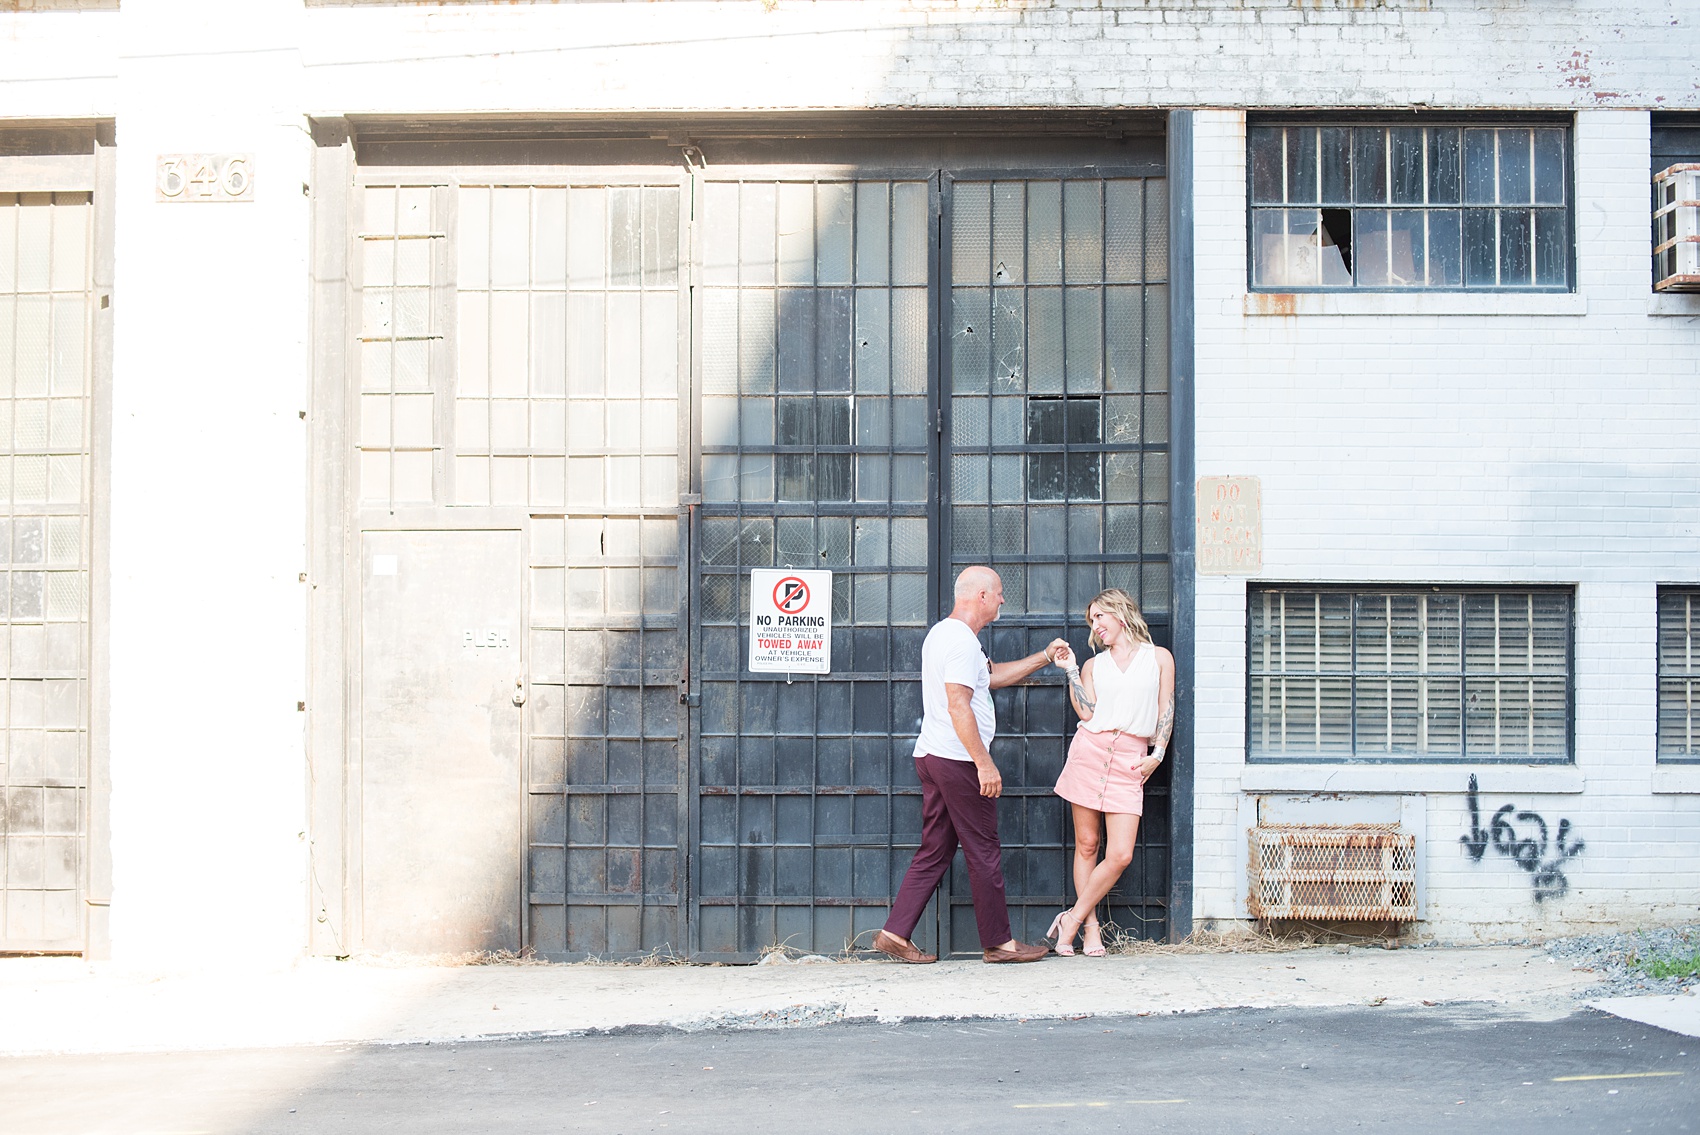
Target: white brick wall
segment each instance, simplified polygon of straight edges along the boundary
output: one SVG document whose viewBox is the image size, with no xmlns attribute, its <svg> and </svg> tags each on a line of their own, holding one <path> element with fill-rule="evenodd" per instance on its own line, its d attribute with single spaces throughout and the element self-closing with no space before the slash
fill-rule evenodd
<svg viewBox="0 0 1700 1135">
<path fill-rule="evenodd" d="M 398 5 L 302 9 L 300 0 L 259 0 L 290 19 L 271 45 L 300 67 L 301 108 L 318 113 L 989 106 L 1482 106 L 1571 108 L 1700 106 L 1692 59 L 1699 15 L 1688 0 L 1566 0 L 1562 7 L 1519 0 L 1003 0 L 921 3 L 903 0 L 727 2 Z M 127 0 L 120 12 L 21 12 L 0 15 L 0 73 L 8 117 L 120 112 L 120 61 L 154 50 L 128 32 L 166 19 L 174 25 L 175 50 L 184 61 L 215 45 L 235 9 L 206 0 Z"/>
<path fill-rule="evenodd" d="M 1244 115 L 1233 111 L 1200 114 L 1196 139 L 1198 472 L 1262 477 L 1265 530 L 1264 579 L 1297 581 L 1548 582 L 1577 585 L 1575 767 L 1571 793 L 1538 795 L 1551 771 L 1490 766 L 1429 769 L 1382 786 L 1427 791 L 1428 929 L 1443 936 L 1500 936 L 1598 922 L 1690 918 L 1700 915 L 1691 881 L 1700 873 L 1700 796 L 1654 792 L 1654 605 L 1657 583 L 1700 580 L 1700 491 L 1693 439 L 1700 427 L 1700 318 L 1650 316 L 1647 223 L 1648 117 L 1642 112 L 1590 110 L 1575 119 L 1579 295 L 1504 309 L 1554 314 L 1395 315 L 1402 301 L 1346 301 L 1289 316 L 1245 315 Z M 1243 895 L 1205 882 L 1224 878 L 1246 854 L 1237 811 L 1244 752 L 1245 579 L 1211 577 L 1200 580 L 1198 607 L 1198 749 L 1197 914 L 1204 919 L 1243 916 Z M 1530 876 L 1492 850 L 1477 864 L 1463 850 L 1465 781 L 1471 771 L 1482 774 L 1484 821 L 1504 802 L 1572 823 L 1587 849 L 1563 867 L 1571 888 L 1562 899 L 1534 902 Z M 1338 770 L 1296 767 L 1261 773 L 1299 790 L 1339 786 Z"/>
</svg>

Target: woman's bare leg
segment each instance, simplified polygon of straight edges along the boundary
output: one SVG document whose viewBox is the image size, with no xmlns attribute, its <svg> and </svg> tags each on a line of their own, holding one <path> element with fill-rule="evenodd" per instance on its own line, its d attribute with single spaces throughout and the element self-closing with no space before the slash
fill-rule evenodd
<svg viewBox="0 0 1700 1135">
<path fill-rule="evenodd" d="M 1104 814 L 1088 807 L 1071 802 L 1075 839 L 1072 872 L 1077 897 L 1089 887 L 1091 877 L 1098 864 L 1098 857 L 1101 849 Z M 1070 915 L 1069 924 L 1079 933 L 1079 924 L 1075 921 L 1079 914 L 1078 902 Z"/>
<path fill-rule="evenodd" d="M 1080 854 L 1078 848 L 1078 812 L 1082 810 L 1077 804 L 1077 829 L 1076 876 L 1077 900 L 1069 915 L 1069 922 L 1083 921 L 1091 916 L 1099 902 L 1107 895 L 1131 862 L 1140 820 L 1139 815 L 1112 813 L 1102 814 L 1106 832 L 1104 859 L 1093 867 L 1083 884 L 1079 877 Z"/>
</svg>

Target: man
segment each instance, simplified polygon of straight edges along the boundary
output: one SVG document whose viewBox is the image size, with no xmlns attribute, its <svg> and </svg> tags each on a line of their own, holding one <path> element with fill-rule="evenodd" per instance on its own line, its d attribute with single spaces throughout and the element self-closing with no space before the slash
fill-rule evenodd
<svg viewBox="0 0 1700 1135">
<path fill-rule="evenodd" d="M 921 952 L 908 937 L 961 844 L 967 863 L 984 962 L 1033 962 L 1047 955 L 1046 945 L 1027 945 L 1012 938 L 1002 873 L 996 802 L 1002 791 L 1002 778 L 988 751 L 996 730 L 991 690 L 1020 682 L 1047 664 L 1060 638 L 1044 651 L 1014 662 L 990 663 L 978 644 L 977 633 L 998 617 L 1004 598 L 1000 577 L 988 567 L 972 566 L 958 575 L 952 614 L 931 628 L 922 650 L 923 724 L 914 752 L 923 792 L 922 841 L 907 871 L 884 928 L 874 934 L 873 947 L 897 960 L 910 963 L 933 963 L 937 956 Z"/>
</svg>

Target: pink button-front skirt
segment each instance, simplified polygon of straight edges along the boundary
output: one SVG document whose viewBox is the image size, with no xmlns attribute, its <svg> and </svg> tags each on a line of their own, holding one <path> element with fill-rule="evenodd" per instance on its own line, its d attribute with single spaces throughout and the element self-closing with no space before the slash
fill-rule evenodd
<svg viewBox="0 0 1700 1135">
<path fill-rule="evenodd" d="M 1080 727 L 1071 743 L 1066 763 L 1055 787 L 1056 794 L 1069 801 L 1105 813 L 1143 815 L 1143 781 L 1137 765 L 1148 753 L 1148 740 L 1122 732 L 1094 732 Z"/>
</svg>

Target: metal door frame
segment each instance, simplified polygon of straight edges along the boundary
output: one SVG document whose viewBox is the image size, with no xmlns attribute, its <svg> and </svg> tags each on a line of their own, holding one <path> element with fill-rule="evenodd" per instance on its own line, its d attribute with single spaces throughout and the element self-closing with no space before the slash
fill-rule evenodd
<svg viewBox="0 0 1700 1135">
<path fill-rule="evenodd" d="M 313 953 L 349 952 L 354 871 L 345 849 L 358 821 L 350 806 L 349 777 L 357 757 L 349 742 L 359 675 L 351 672 L 347 547 L 355 502 L 346 452 L 353 443 L 352 388 L 359 295 L 353 263 L 355 184 L 360 172 L 348 119 L 313 119 L 312 363 L 307 455 L 311 490 L 307 537 L 310 653 L 306 723 L 312 836 L 308 915 Z M 1191 114 L 1179 111 L 1166 114 L 1165 158 L 1154 172 L 1168 180 L 1169 211 L 1172 646 L 1177 662 L 1177 723 L 1172 748 L 1169 936 L 1182 937 L 1191 928 L 1192 542 L 1192 493 Z M 683 810 L 680 817 L 683 937 L 695 955 L 701 752 L 699 650 L 700 552 L 700 327 L 694 294 L 701 226 L 697 224 L 701 171 L 681 177 L 681 205 L 690 236 L 681 242 L 681 317 L 680 420 L 680 600 L 684 629 L 680 681 Z M 945 390 L 940 342 L 945 289 L 941 194 L 931 190 L 928 304 L 928 403 L 934 416 L 928 450 L 929 595 L 936 606 L 945 587 L 944 518 L 940 513 Z M 928 178 L 947 168 L 959 174 L 971 168 L 870 161 L 840 170 L 849 178 Z M 738 169 L 768 180 L 799 173 L 816 180 L 822 166 L 758 162 L 714 167 L 716 176 Z M 473 161 L 479 172 L 524 173 L 530 183 L 563 167 L 546 159 L 537 165 Z M 427 133 L 440 138 L 500 138 L 473 121 L 445 120 Z M 527 123 L 508 143 L 491 143 L 483 153 L 538 137 L 570 141 L 573 127 L 554 133 Z M 1039 166 L 1022 165 L 1016 140 L 996 174 L 1031 177 Z M 727 139 L 757 136 L 747 117 L 721 133 Z M 817 139 L 856 139 L 855 131 L 825 124 Z M 1024 125 L 1069 119 L 1067 112 L 1018 116 Z M 856 140 L 871 157 L 883 149 L 878 134 Z M 96 571 L 94 614 L 103 608 L 103 572 Z M 529 549 L 528 509 L 516 509 L 517 521 Z M 809 133 L 787 123 L 783 138 L 807 138 Z M 702 120 L 683 116 L 685 141 Z M 91 727 L 91 749 L 104 743 L 104 734 Z M 654 149 L 677 157 L 680 143 L 669 135 L 670 150 Z M 397 511 L 397 527 L 418 524 Z M 625 170 L 655 168 L 640 158 Z"/>
</svg>

